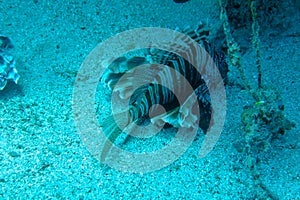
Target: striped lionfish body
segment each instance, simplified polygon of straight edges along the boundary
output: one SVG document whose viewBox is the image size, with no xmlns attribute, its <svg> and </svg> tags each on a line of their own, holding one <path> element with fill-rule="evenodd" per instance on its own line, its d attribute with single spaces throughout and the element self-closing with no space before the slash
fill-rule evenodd
<svg viewBox="0 0 300 200">
<path fill-rule="evenodd" d="M 200 119 L 198 125 L 205 133 L 209 127 L 212 112 L 211 101 L 208 88 L 203 78 L 194 66 L 182 57 L 174 53 L 158 49 L 145 49 L 145 56 L 121 57 L 112 62 L 102 76 L 102 82 L 104 82 L 123 99 L 129 98 L 129 116 L 125 126 L 130 126 L 131 123 L 143 124 L 148 121 L 158 123 L 161 121 L 170 126 L 177 127 L 181 126 L 192 127 L 192 124 L 183 122 L 182 115 L 188 117 L 192 114 L 193 109 L 199 109 Z M 204 24 L 200 24 L 197 29 L 187 28 L 180 32 L 187 35 L 202 46 L 212 58 L 216 65 L 223 79 L 224 83 L 226 83 L 228 68 L 224 55 L 220 52 L 216 51 L 213 47 L 207 40 L 209 32 L 204 29 Z M 134 91 L 132 95 L 129 95 L 132 89 L 131 78 L 140 78 L 134 75 L 134 68 L 144 64 L 159 64 L 169 66 L 161 70 L 157 71 L 153 70 L 148 73 L 146 69 L 144 76 L 151 77 L 152 82 L 141 87 Z M 180 74 L 188 81 L 197 97 L 198 104 L 199 108 L 194 108 L 193 103 L 189 103 L 188 96 L 182 106 L 176 96 L 170 89 L 164 86 L 165 84 L 156 84 L 159 83 L 165 83 L 179 89 L 177 90 L 180 95 L 186 88 L 179 78 L 171 73 L 171 68 Z M 104 131 L 111 142 L 114 142 L 118 136 L 122 131 L 112 122 L 112 118 L 104 123 Z M 148 116 L 151 109 L 158 104 L 163 106 L 167 114 L 163 116 L 159 114 L 153 117 Z M 123 79 L 120 78 L 127 73 L 132 74 Z"/>
</svg>

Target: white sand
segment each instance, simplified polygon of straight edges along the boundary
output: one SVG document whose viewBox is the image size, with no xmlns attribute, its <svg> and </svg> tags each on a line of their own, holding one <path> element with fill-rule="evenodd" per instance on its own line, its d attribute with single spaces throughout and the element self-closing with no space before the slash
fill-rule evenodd
<svg viewBox="0 0 300 200">
<path fill-rule="evenodd" d="M 212 27 L 217 29 L 220 25 L 218 5 L 213 1 L 192 0 L 184 4 L 176 4 L 169 0 L 136 0 L 70 1 L 66 3 L 55 1 L 39 0 L 35 3 L 31 1 L 0 0 L 0 33 L 12 37 L 16 46 L 13 51 L 21 77 L 17 86 L 10 82 L 0 94 L 0 199 L 44 199 L 48 198 L 65 199 L 131 199 L 135 198 L 156 199 L 254 199 L 254 195 L 261 192 L 254 183 L 250 171 L 245 165 L 245 155 L 238 153 L 231 144 L 242 137 L 240 114 L 244 105 L 248 104 L 245 92 L 241 91 L 235 78 L 231 80 L 231 85 L 227 90 L 227 115 L 226 122 L 222 135 L 213 151 L 206 158 L 198 159 L 197 154 L 204 136 L 199 135 L 197 140 L 179 160 L 162 170 L 142 175 L 118 172 L 102 164 L 92 157 L 82 144 L 74 125 L 71 106 L 73 84 L 77 71 L 85 57 L 98 43 L 115 34 L 133 28 L 149 26 L 173 28 L 194 25 L 201 20 L 208 22 Z M 260 155 L 261 161 L 259 168 L 261 182 L 271 194 L 279 199 L 300 199 L 300 181 L 299 166 L 300 154 L 299 131 L 300 74 L 299 35 L 299 16 L 291 15 L 291 24 L 275 36 L 262 36 L 262 50 L 264 81 L 271 83 L 280 89 L 288 118 L 296 123 L 296 127 L 274 142 L 271 150 Z M 243 57 L 248 77 L 252 78 L 256 73 L 253 63 L 253 54 L 250 48 Z"/>
</svg>

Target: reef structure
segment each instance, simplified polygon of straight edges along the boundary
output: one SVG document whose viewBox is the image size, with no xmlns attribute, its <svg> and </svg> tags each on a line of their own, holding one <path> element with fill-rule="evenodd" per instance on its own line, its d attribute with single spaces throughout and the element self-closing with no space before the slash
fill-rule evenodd
<svg viewBox="0 0 300 200">
<path fill-rule="evenodd" d="M 14 57 L 8 51 L 14 47 L 10 38 L 2 35 L 0 35 L 0 90 L 2 90 L 4 89 L 6 85 L 8 80 L 10 79 L 14 81 L 17 85 L 18 79 L 19 81 L 20 76 L 18 73 L 18 72 L 15 67 L 15 62 Z"/>
</svg>

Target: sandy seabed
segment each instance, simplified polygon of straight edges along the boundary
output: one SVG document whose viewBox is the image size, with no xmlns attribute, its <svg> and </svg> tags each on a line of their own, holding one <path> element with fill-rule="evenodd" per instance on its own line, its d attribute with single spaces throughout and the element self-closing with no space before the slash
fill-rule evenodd
<svg viewBox="0 0 300 200">
<path fill-rule="evenodd" d="M 285 106 L 285 112 L 289 119 L 296 123 L 296 127 L 275 141 L 270 149 L 260 154 L 259 175 L 259 183 L 246 165 L 246 156 L 236 151 L 232 144 L 243 137 L 243 133 L 240 117 L 243 107 L 250 101 L 245 92 L 241 90 L 234 69 L 230 75 L 230 85 L 226 88 L 227 98 L 227 113 L 225 125 L 221 136 L 213 151 L 206 157 L 201 159 L 197 157 L 204 135 L 200 134 L 184 155 L 171 165 L 160 170 L 144 174 L 122 173 L 104 165 L 91 156 L 80 139 L 75 126 L 72 111 L 72 93 L 76 74 L 85 58 L 97 44 L 116 34 L 133 28 L 146 27 L 159 27 L 175 29 L 177 27 L 193 26 L 202 20 L 209 24 L 214 32 L 220 28 L 219 9 L 215 1 L 192 0 L 184 4 L 176 4 L 170 0 L 131 0 L 51 1 L 44 0 L 26 1 L 0 0 L 0 34 L 7 35 L 13 39 L 15 46 L 11 53 L 15 56 L 17 68 L 21 77 L 17 86 L 11 81 L 0 94 L 0 199 L 133 199 L 137 198 L 148 199 L 254 199 L 264 192 L 270 199 L 300 199 L 300 144 L 299 140 L 300 96 L 300 56 L 299 51 L 300 43 L 299 10 L 287 17 L 290 25 L 274 35 L 261 35 L 262 58 L 264 81 L 275 86 L 280 90 Z M 253 59 L 254 55 L 250 47 L 243 56 L 248 77 L 255 80 L 256 72 Z"/>
</svg>

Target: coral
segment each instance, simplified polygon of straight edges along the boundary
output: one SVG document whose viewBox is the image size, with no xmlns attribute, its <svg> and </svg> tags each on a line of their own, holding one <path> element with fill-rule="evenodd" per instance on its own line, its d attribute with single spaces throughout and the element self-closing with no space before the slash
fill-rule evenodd
<svg viewBox="0 0 300 200">
<path fill-rule="evenodd" d="M 260 30 L 257 18 L 257 5 L 255 0 L 249 1 L 249 9 L 251 10 L 252 28 L 252 48 L 254 49 L 256 57 L 256 67 L 258 72 L 257 88 L 253 88 L 250 86 L 243 67 L 241 63 L 241 56 L 239 44 L 234 39 L 231 33 L 228 15 L 227 16 L 226 4 L 221 0 L 219 0 L 221 11 L 220 17 L 223 23 L 223 28 L 228 48 L 227 53 L 232 67 L 236 67 L 240 74 L 245 87 L 254 101 L 252 105 L 245 107 L 242 116 L 242 122 L 244 126 L 246 147 L 248 147 L 246 151 L 249 153 L 250 146 L 252 150 L 259 150 L 266 149 L 270 144 L 271 139 L 278 137 L 278 135 L 283 134 L 295 125 L 287 119 L 283 114 L 284 106 L 281 102 L 281 98 L 279 93 L 275 88 L 271 88 L 262 84 L 262 71 L 259 38 L 259 30 Z"/>
<path fill-rule="evenodd" d="M 244 152 L 246 157 L 245 163 L 253 179 L 253 183 L 255 190 L 255 196 L 259 199 L 278 199 L 263 184 L 260 178 L 261 173 L 258 168 L 259 162 L 259 153 L 268 149 L 271 145 L 272 139 L 277 138 L 280 134 L 284 134 L 286 130 L 289 130 L 296 125 L 287 119 L 284 114 L 284 106 L 282 103 L 280 94 L 276 88 L 272 88 L 262 84 L 262 72 L 259 33 L 260 28 L 259 23 L 259 16 L 257 12 L 257 6 L 262 4 L 266 1 L 262 1 L 258 3 L 254 0 L 243 1 L 249 6 L 252 23 L 252 47 L 254 50 L 256 58 L 256 66 L 258 75 L 257 84 L 257 88 L 254 88 L 249 85 L 241 60 L 241 56 L 239 44 L 235 41 L 230 28 L 229 19 L 226 8 L 227 3 L 224 4 L 223 0 L 219 0 L 219 3 L 221 10 L 220 16 L 223 23 L 223 28 L 228 48 L 227 53 L 232 67 L 236 67 L 240 74 L 245 87 L 253 99 L 253 105 L 245 106 L 241 115 L 244 132 L 244 141 L 239 141 L 239 145 L 235 145 L 239 152 Z M 243 17 L 249 15 L 242 15 Z"/>
<path fill-rule="evenodd" d="M 223 4 L 222 0 L 219 0 L 220 10 L 221 8 L 220 17 L 223 23 L 223 30 L 226 37 L 227 49 L 227 54 L 229 58 L 231 65 L 232 66 L 237 68 L 240 74 L 244 84 L 246 88 L 249 92 L 252 92 L 247 78 L 245 74 L 244 69 L 241 64 L 241 56 L 240 47 L 238 43 L 236 42 L 231 33 L 231 31 L 228 17 L 225 5 Z"/>
<path fill-rule="evenodd" d="M 15 67 L 15 62 L 14 58 L 9 52 L 10 49 L 13 48 L 13 45 L 10 38 L 6 37 L 7 36 L 0 35 L 0 90 L 2 90 L 4 89 L 6 85 L 8 80 L 11 79 L 17 84 L 19 77 L 20 77 Z"/>
<path fill-rule="evenodd" d="M 286 130 L 289 130 L 296 125 L 291 122 L 285 117 L 284 113 L 284 105 L 282 104 L 281 97 L 279 93 L 276 89 L 264 86 L 264 88 L 260 88 L 255 91 L 256 98 L 261 100 L 257 102 L 250 106 L 246 106 L 242 114 L 242 122 L 244 126 L 245 134 L 245 140 L 251 150 L 255 151 L 263 151 L 269 148 L 271 143 L 271 139 L 277 138 L 285 133 Z"/>
<path fill-rule="evenodd" d="M 252 16 L 252 35 L 253 33 L 252 40 L 252 45 L 255 51 L 256 55 L 256 65 L 258 72 L 258 87 L 260 88 L 262 87 L 261 83 L 262 77 L 261 60 L 261 56 L 259 42 L 259 25 L 257 19 L 256 1 L 252 1 L 250 5 L 251 12 Z"/>
<path fill-rule="evenodd" d="M 279 1 L 265 0 L 261 1 L 257 0 L 247 0 L 243 1 L 237 0 L 223 0 L 224 4 L 227 9 L 228 13 L 228 18 L 231 24 L 234 29 L 241 28 L 251 28 L 247 26 L 252 23 L 251 19 L 253 16 L 251 9 L 254 1 L 257 14 L 257 19 L 259 24 L 265 29 L 271 26 L 272 28 L 281 27 L 284 25 L 285 12 L 288 2 L 280 0 Z"/>
</svg>

